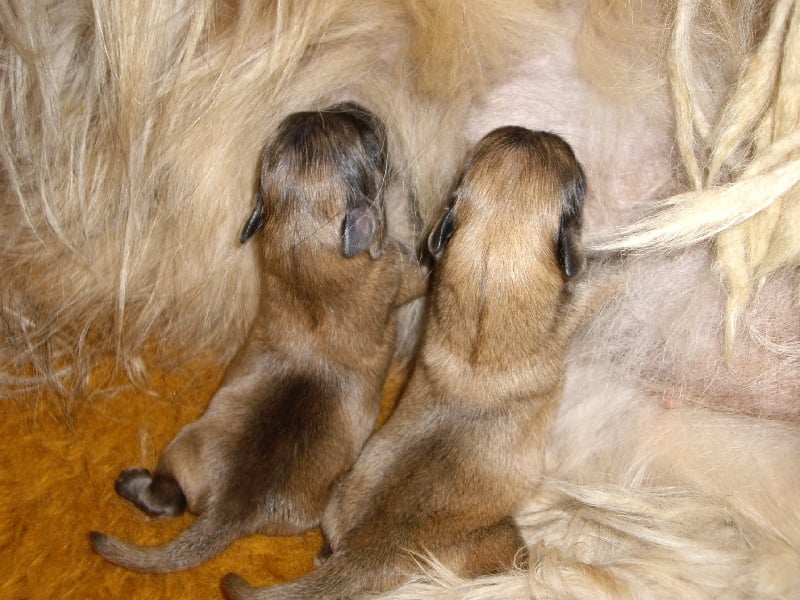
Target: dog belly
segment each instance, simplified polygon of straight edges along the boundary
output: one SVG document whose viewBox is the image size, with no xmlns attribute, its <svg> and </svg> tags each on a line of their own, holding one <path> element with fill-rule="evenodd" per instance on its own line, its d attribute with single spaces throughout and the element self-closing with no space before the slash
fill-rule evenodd
<svg viewBox="0 0 800 600">
<path fill-rule="evenodd" d="M 663 194 L 671 182 L 672 169 L 670 154 L 672 144 L 667 125 L 654 111 L 629 98 L 605 95 L 582 77 L 576 62 L 573 39 L 561 37 L 541 49 L 541 53 L 521 63 L 507 81 L 491 90 L 486 103 L 476 106 L 471 113 L 466 128 L 468 139 L 473 143 L 492 129 L 505 125 L 519 125 L 535 130 L 550 131 L 563 137 L 572 147 L 587 173 L 589 183 L 584 216 L 584 234 L 589 242 L 593 236 L 607 233 L 611 228 L 632 222 L 650 203 L 659 192 Z M 653 106 L 660 106 L 659 99 L 649 99 Z"/>
</svg>

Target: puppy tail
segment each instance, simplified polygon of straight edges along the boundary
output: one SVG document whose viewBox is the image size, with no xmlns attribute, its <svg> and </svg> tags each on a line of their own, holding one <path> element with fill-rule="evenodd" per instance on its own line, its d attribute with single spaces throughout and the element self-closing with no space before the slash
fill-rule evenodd
<svg viewBox="0 0 800 600">
<path fill-rule="evenodd" d="M 178 571 L 198 566 L 218 555 L 238 537 L 232 528 L 225 527 L 207 513 L 202 513 L 190 527 L 168 543 L 157 546 L 146 546 L 134 544 L 94 531 L 90 532 L 90 541 L 95 551 L 110 562 L 129 569 L 149 573 L 164 573 Z"/>
<path fill-rule="evenodd" d="M 332 600 L 341 596 L 330 590 L 326 593 L 322 593 L 317 584 L 320 577 L 316 572 L 305 576 L 296 581 L 281 585 L 261 588 L 252 586 L 239 575 L 232 573 L 225 575 L 221 584 L 222 590 L 227 600 Z"/>
<path fill-rule="evenodd" d="M 317 570 L 295 581 L 284 584 L 261 588 L 253 587 L 237 574 L 229 573 L 222 580 L 222 590 L 227 600 L 351 600 L 368 591 L 385 588 L 388 581 L 383 581 L 362 561 L 354 561 L 340 557 L 330 559 Z M 380 567 L 376 571 L 380 573 Z"/>
</svg>

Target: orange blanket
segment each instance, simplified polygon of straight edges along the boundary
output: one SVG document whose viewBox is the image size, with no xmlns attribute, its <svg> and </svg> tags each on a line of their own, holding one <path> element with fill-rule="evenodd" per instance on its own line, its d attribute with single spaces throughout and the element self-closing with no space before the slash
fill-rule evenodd
<svg viewBox="0 0 800 600">
<path fill-rule="evenodd" d="M 223 575 L 234 570 L 254 584 L 267 585 L 295 578 L 312 569 L 314 556 L 323 542 L 318 530 L 293 538 L 252 537 L 238 541 L 217 558 L 194 570 L 166 575 L 146 575 L 128 571 L 105 562 L 90 549 L 88 531 L 99 530 L 137 543 L 156 544 L 172 538 L 191 523 L 191 514 L 175 519 L 148 518 L 114 493 L 113 484 L 120 470 L 130 466 L 154 467 L 160 452 L 184 424 L 199 417 L 220 381 L 223 369 L 210 361 L 200 361 L 175 372 L 155 371 L 151 391 L 134 390 L 120 379 L 118 391 L 78 401 L 67 419 L 52 397 L 35 400 L 31 397 L 0 401 L 0 425 L 3 442 L 0 473 L 0 599 L 77 598 L 220 598 L 219 581 Z M 384 417 L 402 385 L 402 372 L 398 369 L 390 376 L 384 395 Z"/>
</svg>

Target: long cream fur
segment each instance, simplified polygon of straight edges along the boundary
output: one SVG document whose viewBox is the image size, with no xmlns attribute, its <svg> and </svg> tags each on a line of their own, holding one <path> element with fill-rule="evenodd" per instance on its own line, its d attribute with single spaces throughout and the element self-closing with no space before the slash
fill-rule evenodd
<svg viewBox="0 0 800 600">
<path fill-rule="evenodd" d="M 388 125 L 393 159 L 408 192 L 392 205 L 394 235 L 409 240 L 421 231 L 416 203 L 426 212 L 439 200 L 463 151 L 462 125 L 468 104 L 503 67 L 501 57 L 514 50 L 513 13 L 483 4 L 454 13 L 437 3 L 320 1 L 308 3 L 249 1 L 128 5 L 64 0 L 47 5 L 13 1 L 2 5 L 2 54 L 7 65 L 2 82 L 2 223 L 3 312 L 8 331 L 3 348 L 4 363 L 18 366 L 5 376 L 4 388 L 27 387 L 46 377 L 68 397 L 80 387 L 98 356 L 112 351 L 131 376 L 145 373 L 140 358 L 147 343 L 157 338 L 163 355 L 200 348 L 230 358 L 255 311 L 252 250 L 238 246 L 236 233 L 252 200 L 260 148 L 283 116 L 293 111 L 324 106 L 338 99 L 354 99 L 369 105 Z"/>
<path fill-rule="evenodd" d="M 800 473 L 795 465 L 800 446 L 799 189 L 800 11 L 797 0 L 736 0 L 504 2 L 409 0 L 216 1 L 130 4 L 97 0 L 55 0 L 47 4 L 8 0 L 0 5 L 0 210 L 3 389 L 8 393 L 45 384 L 56 387 L 68 401 L 95 387 L 87 377 L 96 361 L 110 352 L 137 382 L 147 373 L 142 358 L 157 340 L 159 361 L 207 350 L 227 361 L 240 343 L 257 305 L 253 255 L 235 241 L 254 192 L 259 148 L 285 114 L 351 98 L 370 108 L 387 124 L 390 156 L 405 193 L 388 200 L 390 236 L 413 243 L 436 215 L 464 149 L 498 124 L 553 130 L 570 141 L 589 178 L 585 239 L 600 254 L 589 274 L 617 284 L 617 294 L 573 341 L 565 392 L 548 448 L 546 481 L 518 521 L 530 546 L 531 569 L 476 581 L 457 580 L 435 566 L 435 557 L 420 557 L 430 574 L 385 597 L 394 598 L 791 597 L 800 587 Z"/>
</svg>

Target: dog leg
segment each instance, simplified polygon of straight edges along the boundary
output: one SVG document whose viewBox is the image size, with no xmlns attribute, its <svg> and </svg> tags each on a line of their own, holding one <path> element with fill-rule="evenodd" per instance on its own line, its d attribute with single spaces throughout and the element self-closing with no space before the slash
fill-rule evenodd
<svg viewBox="0 0 800 600">
<path fill-rule="evenodd" d="M 148 469 L 130 468 L 121 472 L 114 485 L 116 491 L 119 495 L 132 503 L 143 512 L 151 516 L 164 517 L 178 516 L 185 511 L 187 504 L 186 499 L 177 480 L 170 474 L 157 472 L 153 475 Z"/>
</svg>

